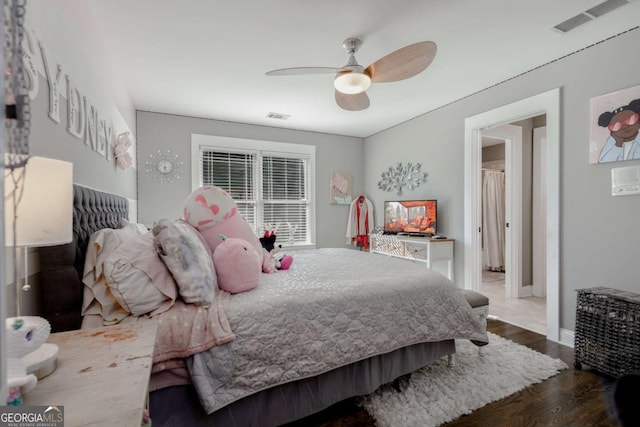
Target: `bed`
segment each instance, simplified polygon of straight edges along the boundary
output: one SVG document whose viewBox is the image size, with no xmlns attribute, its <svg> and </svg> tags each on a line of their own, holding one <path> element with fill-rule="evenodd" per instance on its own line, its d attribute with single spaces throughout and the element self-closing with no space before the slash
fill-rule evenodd
<svg viewBox="0 0 640 427">
<path fill-rule="evenodd" d="M 259 426 L 280 425 L 308 416 L 344 399 L 373 392 L 376 388 L 455 352 L 455 339 L 470 339 L 477 343 L 488 342 L 486 332 L 459 290 L 443 276 L 411 262 L 349 249 L 330 248 L 294 252 L 294 266 L 289 270 L 263 275 L 258 289 L 229 296 L 224 315 L 235 338 L 185 358 L 185 364 L 175 370 L 154 369 L 151 382 L 150 410 L 154 425 L 190 425 Z M 40 276 L 43 316 L 51 322 L 53 332 L 81 328 L 84 285 L 82 281 L 88 242 L 97 230 L 118 228 L 128 215 L 127 199 L 74 185 L 74 238 L 71 244 L 40 249 L 41 269 Z"/>
</svg>

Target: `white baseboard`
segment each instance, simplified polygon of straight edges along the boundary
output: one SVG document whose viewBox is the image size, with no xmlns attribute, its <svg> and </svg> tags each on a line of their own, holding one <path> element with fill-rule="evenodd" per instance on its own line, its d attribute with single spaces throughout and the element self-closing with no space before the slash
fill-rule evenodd
<svg viewBox="0 0 640 427">
<path fill-rule="evenodd" d="M 128 202 L 129 210 L 129 216 L 128 221 L 130 222 L 137 223 L 138 221 L 138 212 L 137 199 L 133 199 L 127 198 Z"/>
<path fill-rule="evenodd" d="M 575 338 L 574 331 L 569 330 L 560 328 L 560 344 L 562 344 L 569 347 L 574 348 L 574 340 Z"/>
<path fill-rule="evenodd" d="M 520 298 L 524 297 L 528 297 L 533 296 L 533 286 L 531 285 L 524 285 L 526 286 L 522 286 L 520 290 L 519 295 Z"/>
</svg>

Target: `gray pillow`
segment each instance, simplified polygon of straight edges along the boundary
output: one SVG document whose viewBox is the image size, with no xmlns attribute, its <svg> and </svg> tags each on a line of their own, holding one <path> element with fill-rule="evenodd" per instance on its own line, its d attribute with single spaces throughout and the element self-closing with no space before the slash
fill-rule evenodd
<svg viewBox="0 0 640 427">
<path fill-rule="evenodd" d="M 194 227 L 182 220 L 172 221 L 168 219 L 162 219 L 155 224 L 152 229 L 155 245 L 159 255 L 173 276 L 178 286 L 179 293 L 185 302 L 203 306 L 209 306 L 215 297 L 218 287 L 216 274 L 213 263 L 210 249 L 200 234 Z"/>
</svg>

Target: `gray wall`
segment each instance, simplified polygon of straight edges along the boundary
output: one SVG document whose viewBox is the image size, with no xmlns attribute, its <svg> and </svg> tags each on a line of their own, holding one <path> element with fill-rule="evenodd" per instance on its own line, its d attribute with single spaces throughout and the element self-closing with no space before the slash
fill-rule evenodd
<svg viewBox="0 0 640 427">
<path fill-rule="evenodd" d="M 95 31 L 85 31 L 93 25 L 87 17 L 92 15 L 80 12 L 90 6 L 85 2 L 70 2 L 35 0 L 27 2 L 26 30 L 33 38 L 34 51 L 30 52 L 37 75 L 37 89 L 32 90 L 29 143 L 31 155 L 65 160 L 73 163 L 73 182 L 132 199 L 136 198 L 136 174 L 133 168 L 122 170 L 117 168 L 113 159 L 109 160 L 78 139 L 67 132 L 67 91 L 66 74 L 70 77 L 75 87 L 99 113 L 100 117 L 113 127 L 113 137 L 122 132 L 134 130 L 135 111 L 123 85 L 119 84 L 117 73 L 100 52 L 104 50 L 101 41 L 95 37 Z M 22 313 L 27 315 L 40 313 L 38 276 L 39 262 L 37 249 L 32 249 L 28 254 L 31 291 L 22 293 Z M 58 123 L 49 118 L 49 88 L 44 69 L 44 60 L 39 45 L 40 41 L 53 70 L 59 65 L 62 71 L 60 82 L 60 95 L 58 99 L 60 115 Z M 0 253 L 5 262 L 5 267 L 0 274 L 0 286 L 13 281 L 13 260 L 10 249 Z M 8 316 L 15 315 L 15 287 L 9 285 L 6 289 L 6 305 Z M 72 10 L 79 13 L 66 13 Z M 133 146 L 129 151 L 133 153 Z"/>
<path fill-rule="evenodd" d="M 489 146 L 483 147 L 482 152 L 482 163 L 490 161 L 500 160 L 505 161 L 505 143 L 500 143 L 498 144 L 491 145 Z M 490 138 L 482 137 L 483 144 L 485 140 L 491 141 L 494 138 Z"/>
<path fill-rule="evenodd" d="M 464 282 L 464 180 L 464 122 L 466 118 L 561 86 L 560 196 L 560 327 L 574 331 L 576 289 L 602 285 L 633 291 L 639 290 L 640 264 L 637 259 L 640 248 L 640 196 L 611 197 L 610 174 L 613 167 L 639 165 L 637 161 L 593 165 L 589 163 L 589 98 L 640 84 L 640 56 L 628 54 L 637 51 L 640 44 L 640 30 L 636 29 L 591 47 L 479 93 L 365 139 L 365 189 L 378 206 L 387 196 L 376 184 L 383 169 L 397 161 L 422 161 L 425 170 L 430 172 L 429 181 L 405 197 L 438 197 L 441 232 L 456 239 L 455 250 L 455 268 L 456 282 L 460 287 Z M 377 211 L 377 219 L 381 220 L 381 213 Z"/>
<path fill-rule="evenodd" d="M 104 54 L 105 48 L 100 36 L 94 29 L 96 25 L 90 5 L 86 2 L 65 2 L 61 0 L 34 0 L 27 2 L 26 27 L 32 38 L 34 51 L 30 52 L 38 77 L 38 89 L 32 100 L 32 116 L 30 136 L 31 154 L 70 161 L 74 166 L 74 182 L 135 200 L 136 178 L 134 169 L 121 170 L 117 168 L 114 161 L 100 155 L 82 140 L 71 135 L 67 130 L 67 76 L 71 81 L 73 86 L 86 101 L 89 107 L 95 107 L 99 115 L 113 130 L 112 145 L 118 134 L 129 131 L 135 134 L 135 109 L 120 76 L 117 66 Z M 43 49 L 52 74 L 60 67 L 62 73 L 59 84 L 60 123 L 57 123 L 48 117 L 50 86 L 46 79 Z M 135 146 L 128 150 L 133 154 Z"/>
<path fill-rule="evenodd" d="M 40 90 L 35 99 L 31 101 L 32 118 L 29 142 L 31 154 L 39 156 L 54 158 L 68 161 L 73 163 L 73 177 L 74 183 L 123 196 L 132 199 L 136 199 L 136 171 L 132 167 L 125 170 L 119 169 L 116 165 L 114 160 L 109 161 L 85 144 L 84 141 L 73 136 L 66 130 L 67 119 L 66 98 L 61 97 L 60 101 L 65 107 L 60 109 L 60 123 L 56 123 L 48 117 L 48 89 L 46 79 L 40 78 Z M 118 133 L 127 129 L 122 127 L 118 130 L 114 128 L 114 138 Z M 134 149 L 130 148 L 130 152 Z"/>
<path fill-rule="evenodd" d="M 329 200 L 329 178 L 332 171 L 350 172 L 353 177 L 353 195 L 362 194 L 365 185 L 362 180 L 364 151 L 362 139 L 319 133 L 289 130 L 277 128 L 140 111 L 137 114 L 137 137 L 139 222 L 150 224 L 163 217 L 178 218 L 182 216 L 183 203 L 191 191 L 191 134 L 202 134 L 251 139 L 312 145 L 316 145 L 316 247 L 344 247 L 349 205 L 330 205 Z M 152 177 L 145 172 L 144 163 L 150 154 L 158 150 L 172 150 L 184 163 L 184 176 L 175 182 L 162 184 L 153 181 Z"/>
</svg>

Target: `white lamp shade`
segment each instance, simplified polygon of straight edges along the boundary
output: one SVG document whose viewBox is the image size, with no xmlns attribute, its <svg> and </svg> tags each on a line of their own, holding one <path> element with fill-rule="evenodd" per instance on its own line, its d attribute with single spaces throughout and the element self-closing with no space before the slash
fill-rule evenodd
<svg viewBox="0 0 640 427">
<path fill-rule="evenodd" d="M 338 75 L 334 80 L 334 87 L 339 91 L 346 94 L 357 94 L 365 91 L 371 86 L 371 80 L 369 76 L 363 73 L 353 72 L 346 72 Z"/>
<path fill-rule="evenodd" d="M 5 170 L 4 186 L 5 208 L 5 246 L 48 246 L 69 243 L 72 239 L 73 170 L 73 164 L 65 161 L 38 157 L 30 157 L 24 171 L 16 170 L 14 174 L 24 173 L 16 190 L 9 170 Z M 14 202 L 11 196 L 15 190 L 17 195 L 22 194 L 17 204 L 15 223 L 15 244 L 14 240 Z"/>
</svg>

